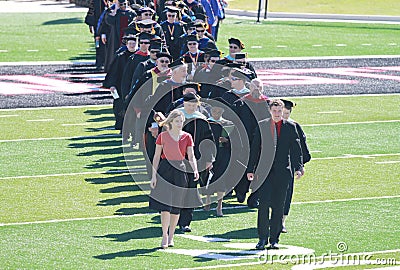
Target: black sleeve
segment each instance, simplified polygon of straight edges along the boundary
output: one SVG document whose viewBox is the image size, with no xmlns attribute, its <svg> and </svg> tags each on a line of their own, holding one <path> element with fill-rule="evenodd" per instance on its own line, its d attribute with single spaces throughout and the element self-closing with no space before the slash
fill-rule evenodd
<svg viewBox="0 0 400 270">
<path fill-rule="evenodd" d="M 261 135 L 260 130 L 258 125 L 253 132 L 253 137 L 252 142 L 250 146 L 250 149 L 249 160 L 246 172 L 249 173 L 254 173 L 256 169 L 258 161 L 260 156 L 261 148 Z"/>
<path fill-rule="evenodd" d="M 306 136 L 300 125 L 297 122 L 296 124 L 296 129 L 298 133 L 300 141 L 301 148 L 303 160 L 303 165 L 311 160 L 311 156 L 309 150 L 306 140 Z"/>
</svg>

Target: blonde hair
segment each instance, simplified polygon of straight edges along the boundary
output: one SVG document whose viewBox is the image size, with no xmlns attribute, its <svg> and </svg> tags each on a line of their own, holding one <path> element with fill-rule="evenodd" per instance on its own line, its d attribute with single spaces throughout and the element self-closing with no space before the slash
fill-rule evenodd
<svg viewBox="0 0 400 270">
<path fill-rule="evenodd" d="M 160 122 L 160 126 L 166 126 L 170 129 L 172 128 L 172 124 L 171 124 L 174 119 L 180 116 L 183 118 L 183 122 L 185 119 L 185 117 L 183 112 L 177 109 L 174 109 L 174 110 L 170 112 L 168 116 L 164 121 Z"/>
</svg>

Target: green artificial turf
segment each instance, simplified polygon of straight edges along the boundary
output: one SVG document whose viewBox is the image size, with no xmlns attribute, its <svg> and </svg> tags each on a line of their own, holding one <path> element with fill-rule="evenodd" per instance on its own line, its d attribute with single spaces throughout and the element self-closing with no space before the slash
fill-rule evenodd
<svg viewBox="0 0 400 270">
<path fill-rule="evenodd" d="M 246 45 L 246 50 L 251 58 L 268 57 L 321 56 L 383 55 L 398 55 L 400 43 L 399 33 L 400 29 L 398 25 L 345 23 L 311 22 L 277 21 L 267 21 L 257 24 L 252 20 L 240 20 L 227 18 L 221 26 L 217 46 L 224 52 L 228 51 L 227 39 L 233 36 L 241 39 Z M 4 38 L 0 39 L 0 62 L 29 61 L 71 61 L 94 60 L 94 46 L 91 35 L 83 21 L 84 14 L 78 13 L 13 13 L 0 16 L 0 31 Z"/>
</svg>

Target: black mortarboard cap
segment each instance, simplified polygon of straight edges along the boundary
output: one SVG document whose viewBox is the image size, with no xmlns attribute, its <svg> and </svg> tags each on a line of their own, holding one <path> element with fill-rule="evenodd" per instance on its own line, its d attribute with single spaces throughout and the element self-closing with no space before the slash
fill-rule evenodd
<svg viewBox="0 0 400 270">
<path fill-rule="evenodd" d="M 178 58 L 178 59 L 171 63 L 169 65 L 170 68 L 174 68 L 182 65 L 185 64 L 185 63 L 182 58 Z"/>
<path fill-rule="evenodd" d="M 190 83 L 186 83 L 185 85 L 181 86 L 182 90 L 184 90 L 188 88 L 192 88 L 196 90 L 196 92 L 199 92 L 200 90 L 201 84 L 192 82 Z"/>
<path fill-rule="evenodd" d="M 197 35 L 191 34 L 189 35 L 187 35 L 186 41 L 189 42 L 194 41 L 198 42 L 199 40 Z"/>
<path fill-rule="evenodd" d="M 168 53 L 164 52 L 160 52 L 156 54 L 157 58 L 166 57 L 170 60 L 170 63 L 173 59 L 173 57 Z"/>
<path fill-rule="evenodd" d="M 218 50 L 208 50 L 210 51 L 205 51 L 205 54 L 209 55 L 211 57 L 221 57 L 222 54 L 224 54 L 220 51 Z"/>
<path fill-rule="evenodd" d="M 137 37 L 134 35 L 129 34 L 131 35 L 126 35 L 122 37 L 122 40 L 126 42 L 129 40 L 135 40 L 135 42 Z"/>
<path fill-rule="evenodd" d="M 245 65 L 245 64 L 228 62 L 229 63 L 225 63 L 225 66 L 229 68 L 235 68 L 242 69 Z"/>
<path fill-rule="evenodd" d="M 296 103 L 289 100 L 283 99 L 280 100 L 283 101 L 284 105 L 286 109 L 290 110 L 297 105 L 296 104 Z"/>
<path fill-rule="evenodd" d="M 138 39 L 141 40 L 152 40 L 154 36 L 153 34 L 145 33 L 147 32 L 143 32 L 138 34 L 137 35 Z"/>
<path fill-rule="evenodd" d="M 231 74 L 232 76 L 237 77 L 245 81 L 250 81 L 253 77 L 254 76 L 251 71 L 250 71 L 243 69 L 237 68 L 233 68 L 233 72 Z"/>
<path fill-rule="evenodd" d="M 183 101 L 186 102 L 198 102 L 199 100 L 199 96 L 193 93 L 188 93 L 183 96 Z"/>
<path fill-rule="evenodd" d="M 156 50 L 161 51 L 162 49 L 162 45 L 161 41 L 158 40 L 154 40 L 154 39 L 150 41 L 150 45 L 149 49 L 150 51 L 154 51 Z"/>
<path fill-rule="evenodd" d="M 138 12 L 140 14 L 144 13 L 145 12 L 149 11 L 154 14 L 155 12 L 152 8 L 148 7 L 143 7 L 139 9 Z"/>
<path fill-rule="evenodd" d="M 239 39 L 235 38 L 229 38 L 228 40 L 229 44 L 234 44 L 238 46 L 239 48 L 244 49 L 245 49 L 245 46 L 244 45 Z"/>
<path fill-rule="evenodd" d="M 207 17 L 206 15 L 201 13 L 199 13 L 195 14 L 195 16 L 196 20 L 200 20 L 204 22 L 205 23 L 207 23 Z"/>
<path fill-rule="evenodd" d="M 127 1 L 125 0 L 118 0 L 119 3 L 125 3 Z"/>
<path fill-rule="evenodd" d="M 138 22 L 137 21 L 137 26 L 140 28 L 152 28 L 157 22 L 153 20 L 149 19 L 145 19 L 147 20 L 142 20 Z"/>
<path fill-rule="evenodd" d="M 165 12 L 178 13 L 180 12 L 180 9 L 178 7 L 172 6 L 166 6 Z"/>
</svg>

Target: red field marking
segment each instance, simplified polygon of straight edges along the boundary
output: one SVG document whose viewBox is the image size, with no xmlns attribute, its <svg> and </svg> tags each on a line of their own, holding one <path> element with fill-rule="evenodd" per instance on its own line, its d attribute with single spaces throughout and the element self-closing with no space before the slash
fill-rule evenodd
<svg viewBox="0 0 400 270">
<path fill-rule="evenodd" d="M 97 85 L 81 83 L 74 83 L 63 80 L 30 75 L 4 75 L 0 77 L 0 94 L 5 95 L 35 94 L 46 94 L 58 92 L 67 93 L 82 93 L 96 91 L 100 90 Z"/>
</svg>

